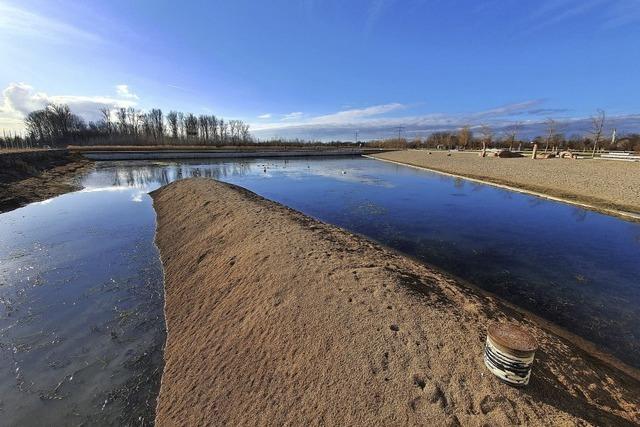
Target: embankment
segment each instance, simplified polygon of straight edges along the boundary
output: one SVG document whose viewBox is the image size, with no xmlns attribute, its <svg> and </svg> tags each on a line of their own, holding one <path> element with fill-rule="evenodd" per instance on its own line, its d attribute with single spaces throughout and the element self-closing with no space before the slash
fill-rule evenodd
<svg viewBox="0 0 640 427">
<path fill-rule="evenodd" d="M 315 220 L 235 186 L 205 179 L 191 179 L 175 182 L 152 193 L 158 221 L 157 241 L 165 270 L 165 311 L 168 333 L 163 377 L 156 413 L 158 425 L 281 425 L 285 424 L 372 425 L 572 425 L 576 424 L 629 425 L 640 422 L 640 381 L 605 364 L 498 302 L 436 271 L 353 234 Z M 513 321 L 531 330 L 540 344 L 530 384 L 520 390 L 499 382 L 485 369 L 482 358 L 486 327 L 490 321 Z"/>
<path fill-rule="evenodd" d="M 79 186 L 75 180 L 77 175 L 91 166 L 92 162 L 77 154 L 70 153 L 66 150 L 41 150 L 37 151 L 28 151 L 0 153 L 0 213 L 18 208 L 32 202 L 39 201 L 72 191 L 78 190 Z"/>
<path fill-rule="evenodd" d="M 433 151 L 423 150 L 409 150 L 374 154 L 369 157 L 394 162 L 473 179 L 579 205 L 590 209 L 631 219 L 640 220 L 640 170 L 640 163 L 582 159 L 578 160 L 562 159 L 543 159 L 533 160 L 529 157 L 515 158 L 480 157 L 477 153 Z"/>
</svg>

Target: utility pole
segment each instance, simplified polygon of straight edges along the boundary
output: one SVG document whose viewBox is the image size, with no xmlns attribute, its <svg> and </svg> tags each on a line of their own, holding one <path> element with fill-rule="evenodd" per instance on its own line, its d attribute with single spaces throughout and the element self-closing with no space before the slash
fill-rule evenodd
<svg viewBox="0 0 640 427">
<path fill-rule="evenodd" d="M 401 139 L 401 134 L 404 130 L 404 127 L 400 126 L 399 126 L 395 128 L 397 130 L 398 134 L 398 139 Z"/>
<path fill-rule="evenodd" d="M 355 131 L 355 142 L 357 145 L 358 141 L 358 132 L 360 131 L 356 130 Z"/>
</svg>

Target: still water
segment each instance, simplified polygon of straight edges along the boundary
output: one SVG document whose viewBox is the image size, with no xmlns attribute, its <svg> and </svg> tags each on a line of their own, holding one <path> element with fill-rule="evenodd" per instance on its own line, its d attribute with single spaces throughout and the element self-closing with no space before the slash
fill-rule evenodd
<svg viewBox="0 0 640 427">
<path fill-rule="evenodd" d="M 237 184 L 317 218 L 361 234 L 452 273 L 544 317 L 593 342 L 635 367 L 640 367 L 640 236 L 640 225 L 555 202 L 419 170 L 361 158 L 306 159 L 226 159 L 191 162 L 102 162 L 82 180 L 85 189 L 0 215 L 0 410 L 8 424 L 145 424 L 151 422 L 162 364 L 163 326 L 162 299 L 162 271 L 154 241 L 155 215 L 148 192 L 174 180 L 196 176 L 210 177 Z"/>
</svg>

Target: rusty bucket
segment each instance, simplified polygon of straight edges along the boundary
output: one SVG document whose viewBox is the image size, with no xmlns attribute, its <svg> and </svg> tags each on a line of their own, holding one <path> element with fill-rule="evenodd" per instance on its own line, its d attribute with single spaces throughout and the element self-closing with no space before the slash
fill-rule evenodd
<svg viewBox="0 0 640 427">
<path fill-rule="evenodd" d="M 514 324 L 502 323 L 494 323 L 488 329 L 484 358 L 485 365 L 492 373 L 505 382 L 514 385 L 522 386 L 528 384 L 531 373 L 531 368 L 538 345 L 536 340 L 532 335 L 522 328 Z"/>
</svg>

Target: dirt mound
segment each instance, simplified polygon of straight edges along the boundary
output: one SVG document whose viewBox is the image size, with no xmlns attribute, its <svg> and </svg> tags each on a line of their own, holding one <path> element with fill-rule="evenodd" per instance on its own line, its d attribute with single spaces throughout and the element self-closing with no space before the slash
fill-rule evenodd
<svg viewBox="0 0 640 427">
<path fill-rule="evenodd" d="M 603 363 L 564 340 L 540 328 L 515 311 L 423 265 L 385 249 L 365 239 L 317 221 L 240 188 L 206 179 L 192 179 L 173 183 L 152 194 L 158 217 L 157 241 L 165 270 L 165 309 L 168 332 L 164 370 L 157 410 L 157 425 L 273 425 L 314 423 L 332 425 L 450 425 L 575 424 L 622 425 L 640 422 L 640 381 Z M 487 324 L 508 319 L 530 330 L 540 345 L 529 386 L 519 389 L 501 383 L 486 370 L 482 359 Z"/>
</svg>

